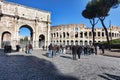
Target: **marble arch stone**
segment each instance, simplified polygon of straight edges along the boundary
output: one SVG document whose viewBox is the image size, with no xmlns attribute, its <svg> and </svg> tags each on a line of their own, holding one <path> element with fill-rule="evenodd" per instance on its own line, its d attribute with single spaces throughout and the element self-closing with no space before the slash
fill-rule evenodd
<svg viewBox="0 0 120 80">
<path fill-rule="evenodd" d="M 7 31 L 11 33 L 11 39 L 10 43 L 14 49 L 17 43 L 18 45 L 19 37 L 19 31 L 20 27 L 24 25 L 28 25 L 33 31 L 33 39 L 32 43 L 34 48 L 39 48 L 39 35 L 42 34 L 45 36 L 45 46 L 48 46 L 50 42 L 50 16 L 51 16 L 50 12 L 45 11 L 37 9 L 31 8 L 21 5 L 14 3 L 9 2 L 2 0 L 0 0 L 0 38 L 1 36 L 0 43 L 0 49 L 2 46 L 2 33 L 5 31 Z"/>
</svg>

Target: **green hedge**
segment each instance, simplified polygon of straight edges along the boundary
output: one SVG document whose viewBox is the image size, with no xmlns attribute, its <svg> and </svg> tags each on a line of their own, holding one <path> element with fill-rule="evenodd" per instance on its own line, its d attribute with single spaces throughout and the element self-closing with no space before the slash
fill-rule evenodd
<svg viewBox="0 0 120 80">
<path fill-rule="evenodd" d="M 110 45 L 111 49 L 120 49 L 120 39 L 115 39 L 111 41 L 110 40 Z M 104 45 L 107 49 L 107 41 L 104 41 L 99 44 L 104 44 Z"/>
<path fill-rule="evenodd" d="M 113 39 L 115 40 L 110 40 L 110 44 L 120 44 L 120 39 Z M 102 44 L 107 44 L 107 41 L 103 41 L 103 42 L 100 43 Z"/>
</svg>

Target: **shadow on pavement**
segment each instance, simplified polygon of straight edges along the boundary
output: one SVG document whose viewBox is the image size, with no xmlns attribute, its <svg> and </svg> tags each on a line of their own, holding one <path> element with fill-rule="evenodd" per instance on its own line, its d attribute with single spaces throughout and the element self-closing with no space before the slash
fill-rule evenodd
<svg viewBox="0 0 120 80">
<path fill-rule="evenodd" d="M 120 80 L 120 76 L 118 76 L 106 73 L 103 73 L 103 75 L 98 75 L 101 77 L 105 79 L 106 80 Z"/>
<path fill-rule="evenodd" d="M 0 56 L 2 54 L 6 55 L 8 53 L 13 53 L 20 52 L 13 49 L 9 52 L 10 51 L 6 52 L 5 52 L 3 48 L 0 48 Z"/>
<path fill-rule="evenodd" d="M 111 49 L 111 52 L 120 52 L 120 49 Z"/>
<path fill-rule="evenodd" d="M 6 55 L 4 56 L 0 56 L 0 80 L 78 80 L 78 78 L 71 76 L 62 74 L 56 67 L 53 63 L 47 60 L 39 58 L 34 56 L 28 55 L 24 56 L 26 55 Z"/>
<path fill-rule="evenodd" d="M 43 56 L 48 57 L 48 53 L 44 53 L 46 54 L 42 54 Z"/>
<path fill-rule="evenodd" d="M 103 56 L 113 57 L 120 58 L 120 56 L 112 55 L 104 54 Z"/>
<path fill-rule="evenodd" d="M 72 59 L 72 57 L 66 56 L 59 56 L 61 57 L 69 59 Z"/>
</svg>

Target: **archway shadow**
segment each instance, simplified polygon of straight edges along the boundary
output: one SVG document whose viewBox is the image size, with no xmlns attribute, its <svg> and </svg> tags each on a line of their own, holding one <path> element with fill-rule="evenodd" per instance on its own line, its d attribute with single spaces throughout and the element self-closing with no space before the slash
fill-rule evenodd
<svg viewBox="0 0 120 80">
<path fill-rule="evenodd" d="M 66 75 L 60 72 L 53 63 L 47 60 L 40 58 L 30 55 L 7 55 L 3 56 L 0 56 L 0 80 L 78 80 L 78 78 L 72 76 Z"/>
<path fill-rule="evenodd" d="M 107 73 L 103 73 L 103 75 L 97 75 L 99 76 L 106 80 L 120 80 L 120 76 L 115 75 Z"/>
<path fill-rule="evenodd" d="M 10 50 L 12 51 L 5 52 L 3 47 L 2 49 L 1 47 L 0 51 L 0 55 L 7 55 L 7 53 L 16 53 L 20 51 L 16 51 L 15 49 Z M 24 50 L 23 52 L 25 52 Z"/>
<path fill-rule="evenodd" d="M 15 51 L 17 50 L 13 49 L 10 51 L 6 52 L 5 53 L 4 48 L 0 48 L 0 56 L 8 55 L 10 53 L 19 53 L 21 51 Z M 24 50 L 24 52 L 25 52 L 25 51 Z"/>
</svg>

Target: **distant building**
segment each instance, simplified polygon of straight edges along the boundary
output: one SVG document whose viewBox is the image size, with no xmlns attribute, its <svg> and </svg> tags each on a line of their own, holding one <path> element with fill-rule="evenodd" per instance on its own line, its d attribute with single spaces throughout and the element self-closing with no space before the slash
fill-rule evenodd
<svg viewBox="0 0 120 80">
<path fill-rule="evenodd" d="M 23 39 L 27 38 L 29 42 L 30 40 L 30 36 L 19 36 L 19 40 L 21 39 L 25 40 Z"/>
<path fill-rule="evenodd" d="M 85 28 L 87 27 L 83 24 L 66 24 L 68 25 L 64 25 L 52 26 L 51 29 L 51 42 L 54 44 L 61 45 L 59 44 L 64 45 L 62 44 L 67 45 L 76 45 L 74 44 L 83 45 L 92 45 L 93 41 L 92 40 L 92 29 L 90 28 Z M 120 38 L 120 27 L 112 26 L 109 28 L 108 29 L 109 38 L 110 40 L 112 39 L 116 39 Z M 106 37 L 105 32 L 103 28 L 95 28 L 95 41 L 98 42 L 106 41 Z"/>
</svg>

